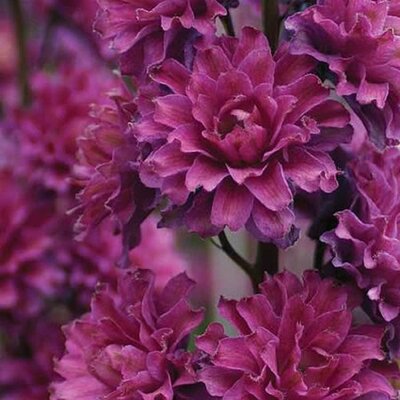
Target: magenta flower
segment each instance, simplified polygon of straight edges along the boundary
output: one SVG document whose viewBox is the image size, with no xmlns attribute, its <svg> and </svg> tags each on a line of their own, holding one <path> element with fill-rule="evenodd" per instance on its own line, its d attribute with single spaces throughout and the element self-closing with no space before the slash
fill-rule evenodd
<svg viewBox="0 0 400 400">
<path fill-rule="evenodd" d="M 370 149 L 365 149 L 365 157 L 352 162 L 351 169 L 355 184 L 359 192 L 359 205 L 355 211 L 346 210 L 337 214 L 338 224 L 337 228 L 323 235 L 322 240 L 330 245 L 334 256 L 332 263 L 336 267 L 345 269 L 355 280 L 358 286 L 365 291 L 371 305 L 374 318 L 390 323 L 395 329 L 395 335 L 400 339 L 400 280 L 398 272 L 400 268 L 400 234 L 398 226 L 400 208 L 399 197 L 400 170 L 399 172 L 400 154 L 399 149 L 389 149 L 382 154 Z M 393 354 L 400 354 L 400 344 L 397 340 L 389 345 Z"/>
<path fill-rule="evenodd" d="M 216 17 L 226 15 L 226 9 L 216 0 L 179 0 L 175 1 L 165 0 L 99 0 L 99 4 L 102 11 L 99 15 L 95 27 L 104 38 L 111 41 L 111 47 L 121 54 L 121 69 L 123 74 L 131 74 L 139 78 L 143 77 L 149 67 L 160 63 L 167 57 L 185 58 L 185 53 L 191 52 L 187 46 L 192 46 L 193 39 L 199 35 L 213 35 L 215 31 L 214 21 Z"/>
<path fill-rule="evenodd" d="M 133 135 L 131 122 L 136 118 L 137 106 L 124 91 L 116 90 L 110 96 L 112 101 L 107 104 L 97 106 L 92 109 L 92 121 L 78 141 L 79 147 L 79 163 L 74 170 L 77 182 L 83 188 L 78 195 L 80 205 L 73 211 L 80 215 L 75 227 L 82 237 L 92 228 L 108 217 L 117 223 L 118 230 L 123 232 L 125 252 L 139 243 L 140 239 L 140 225 L 155 207 L 157 192 L 144 186 L 138 177 L 138 166 L 143 156 L 143 151 Z"/>
<path fill-rule="evenodd" d="M 362 221 L 349 209 L 336 214 L 339 223 L 336 229 L 322 235 L 321 240 L 329 245 L 334 255 L 332 262 L 334 267 L 343 268 L 354 278 L 357 285 L 365 291 L 372 316 L 379 321 L 390 323 L 390 328 L 395 330 L 391 335 L 396 337 L 394 342 L 390 337 L 389 346 L 393 356 L 398 357 L 400 353 L 400 317 L 400 281 L 398 271 L 400 267 L 400 242 L 398 238 L 394 238 L 386 235 L 387 225 L 383 218 L 370 223 Z"/>
<path fill-rule="evenodd" d="M 337 399 L 349 400 L 356 399 L 394 399 L 396 393 L 385 376 L 373 368 L 374 361 L 385 359 L 380 347 L 383 331 L 382 327 L 369 325 L 353 327 L 351 310 L 356 306 L 354 300 L 344 288 L 340 288 L 332 280 L 321 280 L 315 272 L 305 273 L 302 284 L 292 273 L 284 272 L 264 282 L 261 286 L 261 293 L 239 301 L 221 300 L 220 311 L 238 331 L 238 337 L 226 337 L 220 324 L 212 324 L 206 333 L 197 340 L 198 347 L 209 355 L 210 366 L 205 366 L 199 373 L 209 392 L 225 400 L 244 399 L 264 400 Z"/>
<path fill-rule="evenodd" d="M 0 315 L 0 332 L 2 336 L 2 347 L 0 361 L 0 391 L 2 400 L 44 400 L 49 398 L 48 385 L 55 377 L 53 366 L 54 357 L 60 357 L 63 352 L 63 337 L 58 321 L 52 321 L 50 315 L 42 315 L 38 318 L 32 319 L 27 318 L 21 321 L 11 320 L 5 320 L 4 315 Z"/>
<path fill-rule="evenodd" d="M 155 80 L 170 87 L 173 93 L 156 99 L 152 125 L 145 119 L 145 129 L 138 128 L 138 140 L 150 140 L 142 131 L 154 132 L 152 140 L 167 140 L 166 144 L 150 154 L 143 164 L 140 177 L 146 185 L 160 189 L 178 209 L 175 213 L 182 215 L 183 221 L 190 230 L 205 236 L 220 232 L 226 226 L 234 232 L 245 226 L 258 240 L 273 241 L 287 245 L 293 235 L 294 216 L 292 206 L 295 186 L 311 193 L 320 190 L 331 193 L 337 186 L 335 165 L 327 152 L 351 134 L 348 114 L 340 104 L 329 99 L 329 89 L 325 88 L 316 76 L 309 73 L 315 64 L 307 57 L 291 57 L 282 47 L 274 60 L 263 34 L 250 28 L 244 28 L 240 40 L 222 36 L 218 44 L 199 51 L 195 59 L 192 73 L 173 60 L 168 60 L 151 74 Z M 157 128 L 161 123 L 165 129 Z"/>
<path fill-rule="evenodd" d="M 291 44 L 291 52 L 295 54 L 307 54 L 326 64 L 335 77 L 337 94 L 351 97 L 361 106 L 355 105 L 355 109 L 365 122 L 375 143 L 381 145 L 399 140 L 399 126 L 400 71 L 397 53 L 400 52 L 398 6 L 396 1 L 375 1 L 325 0 L 288 19 L 285 26 L 296 33 Z"/>
<path fill-rule="evenodd" d="M 17 315 L 27 315 L 36 313 L 41 308 L 43 300 L 57 293 L 64 278 L 63 273 L 51 261 L 47 256 L 55 244 L 50 234 L 51 213 L 54 212 L 53 203 L 41 198 L 40 193 L 32 189 L 28 194 L 6 173 L 0 173 L 0 212 L 2 216 L 0 235 L 0 311 L 12 311 Z"/>
<path fill-rule="evenodd" d="M 12 130 L 11 134 L 17 137 L 19 146 L 20 158 L 16 164 L 15 172 L 25 179 L 29 178 L 31 182 L 61 193 L 71 192 L 71 184 L 70 179 L 77 149 L 76 140 L 89 122 L 89 112 L 91 103 L 96 102 L 99 96 L 114 87 L 115 81 L 110 73 L 98 67 L 95 72 L 92 65 L 84 64 L 78 67 L 72 63 L 59 66 L 57 72 L 52 75 L 48 73 L 36 73 L 31 80 L 33 102 L 28 109 L 16 108 L 9 124 Z M 51 115 L 51 118 L 43 118 L 43 115 Z"/>
<path fill-rule="evenodd" d="M 400 237 L 400 233 L 397 232 L 398 216 L 400 212 L 400 151 L 396 148 L 388 149 L 382 153 L 375 151 L 367 146 L 362 149 L 362 157 L 356 159 L 350 163 L 350 168 L 353 179 L 359 193 L 362 210 L 360 210 L 360 217 L 366 221 L 372 221 L 384 217 L 388 225 L 386 228 L 386 235 L 393 237 Z"/>
<path fill-rule="evenodd" d="M 188 270 L 188 262 L 178 250 L 177 243 L 177 236 L 173 231 L 164 229 L 157 228 L 157 219 L 154 217 L 148 217 L 141 226 L 141 240 L 139 245 L 129 252 L 129 260 L 133 268 L 137 268 L 150 269 L 155 275 L 155 283 L 156 289 L 160 289 L 166 286 L 169 280 L 180 273 Z"/>
<path fill-rule="evenodd" d="M 171 280 L 161 293 L 154 292 L 154 276 L 149 270 L 136 270 L 138 271 L 121 273 L 117 293 L 112 292 L 108 286 L 99 286 L 93 299 L 91 312 L 81 319 L 74 322 L 66 330 L 66 352 L 55 368 L 64 380 L 54 384 L 52 398 L 60 400 L 74 400 L 94 398 L 113 398 L 123 400 L 165 399 L 166 400 L 179 399 L 179 388 L 193 384 L 195 376 L 191 366 L 191 356 L 185 350 L 187 336 L 198 326 L 202 319 L 202 311 L 192 311 L 185 297 L 193 283 L 183 273 Z"/>
</svg>

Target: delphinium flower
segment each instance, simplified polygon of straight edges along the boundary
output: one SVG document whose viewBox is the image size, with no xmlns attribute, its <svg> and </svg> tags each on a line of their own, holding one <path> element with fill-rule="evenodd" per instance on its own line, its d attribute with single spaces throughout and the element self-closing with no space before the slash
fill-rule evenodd
<svg viewBox="0 0 400 400">
<path fill-rule="evenodd" d="M 145 187 L 139 179 L 138 166 L 144 156 L 143 151 L 134 136 L 132 130 L 132 125 L 137 115 L 137 106 L 125 89 L 120 89 L 110 93 L 111 100 L 108 104 L 98 105 L 92 108 L 90 125 L 86 129 L 84 134 L 79 137 L 79 162 L 75 169 L 76 182 L 83 188 L 78 196 L 79 204 L 75 210 L 80 216 L 76 225 L 77 232 L 84 234 L 89 230 L 100 223 L 107 217 L 111 216 L 112 220 L 117 222 L 118 230 L 123 232 L 125 250 L 138 244 L 140 240 L 140 225 L 154 208 L 156 203 L 157 192 L 153 189 Z"/>
<path fill-rule="evenodd" d="M 244 399 L 264 400 L 335 399 L 394 399 L 396 394 L 382 370 L 375 369 L 374 365 L 385 358 L 380 346 L 384 331 L 383 327 L 371 325 L 352 326 L 352 311 L 357 304 L 356 295 L 328 279 L 322 281 L 316 272 L 306 272 L 301 283 L 293 273 L 284 272 L 266 280 L 260 287 L 261 293 L 238 301 L 222 300 L 219 307 L 221 313 L 237 330 L 237 337 L 225 337 L 223 326 L 213 323 L 204 335 L 197 339 L 197 345 L 205 353 L 203 357 L 204 367 L 199 371 L 200 380 L 204 382 L 210 393 L 225 400 Z"/>
<path fill-rule="evenodd" d="M 95 27 L 103 37 L 111 42 L 111 47 L 117 52 L 121 54 L 121 71 L 125 74 L 131 74 L 141 79 L 145 76 L 147 69 L 161 62 L 167 57 L 175 57 L 183 61 L 191 59 L 193 40 L 201 35 L 208 36 L 213 35 L 215 31 L 215 17 L 226 15 L 226 9 L 216 0 L 179 0 L 175 1 L 165 0 L 136 1 L 132 0 L 99 0 L 101 11 L 96 22 Z"/>
<path fill-rule="evenodd" d="M 41 314 L 39 319 L 27 318 L 17 321 L 0 314 L 0 332 L 2 340 L 2 346 L 0 350 L 0 391 L 2 400 L 44 400 L 49 398 L 48 385 L 56 378 L 53 368 L 54 358 L 62 355 L 64 347 L 64 339 L 59 325 L 66 322 L 62 317 L 54 315 Z"/>
<path fill-rule="evenodd" d="M 0 181 L 3 195 L 0 202 L 0 210 L 3 216 L 0 234 L 0 338 L 8 338 L 4 344 L 7 351 L 2 356 L 0 348 L 0 392 L 8 394 L 6 399 L 45 399 L 48 385 L 53 379 L 53 358 L 61 356 L 63 341 L 57 334 L 63 324 L 87 311 L 91 296 L 98 281 L 106 282 L 116 291 L 117 270 L 116 262 L 121 252 L 120 237 L 113 235 L 112 229 L 93 230 L 80 242 L 74 240 L 73 219 L 63 215 L 64 209 L 56 210 L 54 197 L 39 191 L 40 197 L 29 186 L 25 192 L 18 181 L 11 178 L 7 171 Z M 140 245 L 130 254 L 131 268 L 143 268 L 145 264 L 155 272 L 155 288 L 160 291 L 168 279 L 186 268 L 186 260 L 177 252 L 174 232 L 162 232 L 156 228 L 156 220 L 151 218 L 141 226 L 143 235 Z M 7 340 L 13 340 L 13 346 Z"/>
<path fill-rule="evenodd" d="M 329 98 L 329 91 L 311 71 L 315 63 L 307 57 L 291 57 L 283 45 L 274 58 L 262 33 L 251 28 L 244 28 L 240 39 L 221 37 L 216 44 L 199 51 L 195 58 L 192 72 L 172 59 L 152 71 L 152 79 L 171 88 L 171 94 L 156 98 L 152 124 L 145 118 L 145 129 L 138 128 L 138 140 L 165 140 L 165 144 L 149 155 L 141 167 L 141 180 L 149 186 L 160 189 L 172 203 L 171 211 L 178 215 L 173 222 L 183 222 L 190 230 L 205 236 L 220 233 L 226 226 L 234 232 L 245 226 L 260 241 L 272 241 L 286 247 L 296 238 L 292 205 L 295 187 L 311 192 L 321 190 L 331 193 L 337 186 L 336 167 L 328 152 L 351 136 L 348 113 L 339 103 Z"/>
<path fill-rule="evenodd" d="M 80 241 L 74 240 L 74 234 L 72 229 L 73 221 L 61 217 L 57 223 L 58 228 L 65 223 L 66 229 L 57 228 L 54 234 L 55 238 L 52 257 L 54 263 L 65 273 L 64 284 L 64 294 L 60 289 L 60 295 L 73 300 L 79 310 L 86 311 L 97 282 L 106 282 L 115 288 L 118 269 L 117 265 L 121 255 L 121 238 L 113 232 L 112 225 L 106 224 L 100 228 L 93 229 Z M 139 268 L 148 268 L 155 274 L 155 286 L 157 290 L 164 287 L 167 282 L 174 276 L 188 269 L 189 265 L 183 254 L 178 251 L 176 237 L 174 231 L 157 229 L 157 218 L 150 217 L 140 226 L 141 237 L 140 243 L 127 255 L 127 262 L 125 266 L 132 270 Z"/>
<path fill-rule="evenodd" d="M 1 226 L 0 235 L 0 311 L 12 311 L 16 314 L 29 315 L 36 313 L 42 306 L 43 301 L 58 292 L 63 279 L 63 273 L 48 259 L 47 255 L 54 244 L 53 240 L 50 234 L 50 229 L 54 207 L 39 191 L 32 190 L 28 193 L 21 188 L 7 172 L 0 172 L 0 188 L 1 192 L 0 201 Z"/>
<path fill-rule="evenodd" d="M 114 398 L 130 400 L 159 399 L 171 400 L 180 399 L 179 394 L 180 386 L 184 389 L 195 382 L 195 374 L 191 365 L 191 355 L 185 351 L 188 336 L 202 320 L 202 311 L 192 311 L 186 298 L 187 294 L 193 284 L 184 273 L 172 279 L 161 292 L 155 291 L 154 276 L 151 271 L 139 269 L 135 272 L 130 271 L 120 272 L 117 294 L 105 285 L 99 286 L 93 298 L 90 313 L 69 325 L 65 330 L 66 338 L 66 353 L 57 364 L 56 369 L 64 380 L 54 384 L 52 398 L 57 400 L 103 398 Z"/>
<path fill-rule="evenodd" d="M 153 217 L 148 217 L 141 226 L 141 240 L 138 246 L 129 252 L 129 257 L 130 265 L 135 268 L 150 269 L 155 274 L 155 285 L 156 289 L 163 288 L 172 277 L 189 269 L 189 258 L 185 258 L 182 252 L 178 251 L 177 240 L 176 234 L 170 230 L 157 228 L 157 218 Z"/>
<path fill-rule="evenodd" d="M 400 354 L 399 330 L 400 326 L 400 278 L 398 273 L 400 266 L 400 233 L 398 228 L 399 214 L 400 209 L 399 194 L 400 173 L 399 169 L 400 153 L 397 148 L 389 149 L 382 153 L 378 153 L 375 149 L 366 148 L 362 157 L 353 161 L 350 166 L 356 187 L 359 193 L 359 198 L 353 210 L 345 210 L 337 214 L 338 224 L 337 228 L 323 235 L 322 240 L 330 245 L 334 256 L 332 263 L 334 267 L 345 269 L 355 280 L 358 286 L 365 291 L 372 314 L 378 320 L 389 323 L 396 330 L 390 334 L 396 338 L 389 343 L 392 353 L 396 355 Z"/>
<path fill-rule="evenodd" d="M 286 23 L 287 28 L 294 31 L 294 38 L 291 43 L 291 51 L 295 54 L 308 54 L 326 65 L 333 75 L 332 79 L 336 85 L 336 90 L 339 95 L 348 96 L 350 102 L 366 124 L 373 141 L 380 147 L 399 140 L 399 127 L 400 73 L 398 55 L 400 48 L 398 21 L 398 1 L 379 1 L 325 0 L 288 19 Z"/>
<path fill-rule="evenodd" d="M 115 83 L 111 73 L 98 67 L 94 73 L 92 69 L 93 65 L 89 62 L 67 63 L 58 67 L 56 72 L 38 72 L 31 78 L 32 94 L 32 103 L 28 109 L 16 108 L 10 112 L 9 129 L 13 131 L 11 135 L 17 136 L 20 153 L 20 159 L 15 167 L 16 172 L 25 178 L 29 176 L 29 180 L 54 191 L 65 192 L 71 189 L 70 179 L 72 168 L 75 162 L 75 154 L 77 150 L 76 140 L 88 123 L 90 106 L 104 92 L 111 89 Z"/>
<path fill-rule="evenodd" d="M 35 23 L 44 28 L 39 32 L 42 37 L 41 52 L 40 56 L 42 63 L 51 53 L 59 51 L 63 44 L 60 47 L 59 36 L 61 32 L 63 37 L 68 33 L 79 43 L 75 43 L 75 53 L 84 54 L 86 59 L 88 55 L 96 57 L 99 61 L 112 61 L 115 55 L 108 46 L 93 29 L 93 25 L 99 8 L 97 0 L 33 0 L 25 5 L 33 15 L 35 19 Z"/>
</svg>

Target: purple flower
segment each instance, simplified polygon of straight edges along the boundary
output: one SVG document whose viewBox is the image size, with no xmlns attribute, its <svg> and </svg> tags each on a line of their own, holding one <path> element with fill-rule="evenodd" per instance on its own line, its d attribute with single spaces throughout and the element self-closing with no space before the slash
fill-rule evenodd
<svg viewBox="0 0 400 400">
<path fill-rule="evenodd" d="M 345 269 L 355 280 L 358 286 L 365 291 L 370 303 L 371 310 L 373 317 L 391 324 L 396 330 L 395 335 L 400 338 L 400 280 L 398 272 L 400 268 L 400 232 L 398 228 L 400 206 L 398 193 L 400 178 L 399 164 L 400 160 L 400 153 L 398 149 L 389 149 L 380 154 L 372 149 L 365 149 L 365 156 L 351 163 L 351 169 L 355 184 L 359 193 L 358 207 L 353 210 L 346 210 L 337 214 L 338 226 L 332 231 L 326 233 L 322 236 L 322 240 L 330 245 L 334 256 L 332 263 L 336 267 Z M 400 344 L 390 343 L 392 353 L 400 355 Z"/>
<path fill-rule="evenodd" d="M 191 355 L 185 351 L 188 336 L 201 322 L 203 315 L 201 311 L 192 311 L 186 299 L 186 295 L 193 283 L 183 273 L 170 281 L 161 293 L 154 292 L 154 276 L 149 270 L 139 270 L 121 273 L 117 294 L 105 286 L 99 286 L 92 302 L 91 312 L 81 319 L 74 322 L 66 328 L 66 352 L 55 368 L 64 380 L 54 385 L 52 398 L 57 400 L 101 398 L 133 400 L 160 399 L 171 400 L 179 397 L 179 389 L 194 383 L 195 375 L 191 365 Z"/>
<path fill-rule="evenodd" d="M 89 115 L 90 104 L 97 101 L 99 95 L 111 89 L 115 83 L 111 73 L 102 70 L 97 64 L 97 70 L 93 72 L 93 65 L 84 64 L 80 66 L 68 63 L 60 66 L 55 74 L 37 72 L 31 80 L 33 102 L 28 109 L 16 108 L 9 123 L 13 132 L 11 134 L 17 136 L 20 152 L 19 160 L 15 162 L 15 172 L 25 179 L 29 177 L 31 182 L 64 194 L 72 191 L 70 177 L 75 160 L 75 154 L 77 150 L 76 140 L 89 122 Z M 43 115 L 51 115 L 51 118 L 43 118 Z"/>
<path fill-rule="evenodd" d="M 54 241 L 50 233 L 52 219 L 50 214 L 54 211 L 54 204 L 41 197 L 40 193 L 31 188 L 29 193 L 21 188 L 7 172 L 0 172 L 0 212 L 2 216 L 0 234 L 0 311 L 13 311 L 15 315 L 28 315 L 37 313 L 41 307 L 44 299 L 52 296 L 57 293 L 64 279 L 64 274 L 47 256 L 54 245 Z"/>
<path fill-rule="evenodd" d="M 112 102 L 94 107 L 92 111 L 92 122 L 78 141 L 79 147 L 79 163 L 75 169 L 76 180 L 83 189 L 78 195 L 80 205 L 75 208 L 74 212 L 80 215 L 75 228 L 82 238 L 91 229 L 110 216 L 118 224 L 118 230 L 123 232 L 125 253 L 129 248 L 136 246 L 140 240 L 140 225 L 154 208 L 157 195 L 156 191 L 145 187 L 140 180 L 138 174 L 138 166 L 143 156 L 143 151 L 133 135 L 131 122 L 136 118 L 137 106 L 125 91 L 117 90 L 110 95 Z"/>
<path fill-rule="evenodd" d="M 161 62 L 167 57 L 185 58 L 184 53 L 190 51 L 186 48 L 187 42 L 191 46 L 191 42 L 197 33 L 204 35 L 213 35 L 215 30 L 214 22 L 215 18 L 226 14 L 226 9 L 216 0 L 178 0 L 174 1 L 166 0 L 98 0 L 102 12 L 99 14 L 95 27 L 102 34 L 103 38 L 110 40 L 112 48 L 121 54 L 121 68 L 123 74 L 131 74 L 139 78 L 146 74 L 148 68 Z"/>
<path fill-rule="evenodd" d="M 330 399 L 394 399 L 396 393 L 385 376 L 374 370 L 373 363 L 384 358 L 380 345 L 383 334 L 383 327 L 368 325 L 352 326 L 352 310 L 356 304 L 346 290 L 337 286 L 332 280 L 321 280 L 315 272 L 306 272 L 302 283 L 291 273 L 285 272 L 265 281 L 260 288 L 262 293 L 237 301 L 221 300 L 220 312 L 238 331 L 238 337 L 225 337 L 221 324 L 211 324 L 206 334 L 197 339 L 197 346 L 209 356 L 210 366 L 206 366 L 199 372 L 200 380 L 204 382 L 209 392 L 225 400 L 244 399 L 270 400 Z"/>
<path fill-rule="evenodd" d="M 290 51 L 295 54 L 307 54 L 328 65 L 335 78 L 337 94 L 351 97 L 355 109 L 364 121 L 374 142 L 381 146 L 399 139 L 399 127 L 400 71 L 397 53 L 400 51 L 398 2 L 368 0 L 362 1 L 340 0 L 324 0 L 287 20 L 286 27 L 295 32 Z"/>
<path fill-rule="evenodd" d="M 382 153 L 375 151 L 366 145 L 362 150 L 362 156 L 354 160 L 350 165 L 351 173 L 355 184 L 359 192 L 361 209 L 359 213 L 361 218 L 366 221 L 373 221 L 377 218 L 384 217 L 387 223 L 386 234 L 392 237 L 400 237 L 397 226 L 398 222 L 398 215 L 400 212 L 400 151 L 396 148 L 388 149 Z"/>
<path fill-rule="evenodd" d="M 341 104 L 329 99 L 329 89 L 325 88 L 316 76 L 309 73 L 315 64 L 307 57 L 292 57 L 283 46 L 274 59 L 263 34 L 251 28 L 244 28 L 240 39 L 222 37 L 217 44 L 199 51 L 196 56 L 192 73 L 174 60 L 169 60 L 152 72 L 153 79 L 171 88 L 172 94 L 156 98 L 152 124 L 145 118 L 144 127 L 138 126 L 138 139 L 168 142 L 149 155 L 141 168 L 141 179 L 146 185 L 160 189 L 176 208 L 172 210 L 181 217 L 188 229 L 204 236 L 216 234 L 227 226 L 234 232 L 245 226 L 259 240 L 276 242 L 286 246 L 296 236 L 293 229 L 294 217 L 292 207 L 294 188 L 298 187 L 308 192 L 322 191 L 331 192 L 337 187 L 335 164 L 327 152 L 350 135 L 349 116 Z"/>
<path fill-rule="evenodd" d="M 187 261 L 177 247 L 177 235 L 171 230 L 161 229 L 157 228 L 157 218 L 149 216 L 141 226 L 141 240 L 139 245 L 129 252 L 129 260 L 133 268 L 151 269 L 155 275 L 155 283 L 156 289 L 160 289 L 164 287 L 171 278 L 186 270 L 187 271 L 189 266 Z"/>
<path fill-rule="evenodd" d="M 12 318 L 5 318 L 3 314 L 0 315 L 0 331 L 2 338 L 2 347 L 0 361 L 0 391 L 2 400 L 44 400 L 49 398 L 48 385 L 55 377 L 53 366 L 54 357 L 62 356 L 63 349 L 63 337 L 58 321 L 53 320 L 61 317 L 54 315 L 42 315 L 33 319 L 27 318 L 18 322 Z"/>
</svg>

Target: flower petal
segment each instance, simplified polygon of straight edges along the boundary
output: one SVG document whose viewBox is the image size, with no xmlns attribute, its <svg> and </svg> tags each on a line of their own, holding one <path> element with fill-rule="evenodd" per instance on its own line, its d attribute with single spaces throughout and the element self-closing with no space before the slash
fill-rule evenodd
<svg viewBox="0 0 400 400">
<path fill-rule="evenodd" d="M 250 216 L 253 204 L 253 197 L 247 189 L 246 187 L 237 185 L 230 179 L 225 179 L 217 188 L 213 203 L 211 214 L 211 221 L 214 225 L 222 227 L 227 226 L 233 231 L 236 231 L 243 227 Z"/>
</svg>

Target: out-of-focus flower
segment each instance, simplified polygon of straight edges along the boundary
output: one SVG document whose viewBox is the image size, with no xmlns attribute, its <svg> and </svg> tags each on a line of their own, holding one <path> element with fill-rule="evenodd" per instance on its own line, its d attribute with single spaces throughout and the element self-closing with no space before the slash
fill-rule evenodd
<svg viewBox="0 0 400 400">
<path fill-rule="evenodd" d="M 92 119 L 84 134 L 79 139 L 79 164 L 76 168 L 75 173 L 78 184 L 83 187 L 78 196 L 80 204 L 75 210 L 80 216 L 76 225 L 77 232 L 84 234 L 91 228 L 97 225 L 109 216 L 117 222 L 118 230 L 122 231 L 125 251 L 137 245 L 140 240 L 140 225 L 154 208 L 157 194 L 155 190 L 145 187 L 139 179 L 138 166 L 143 157 L 143 151 L 132 133 L 132 123 L 136 117 L 137 107 L 135 103 L 130 100 L 127 93 L 117 91 L 111 94 L 112 102 L 92 108 Z"/>
<path fill-rule="evenodd" d="M 209 392 L 226 400 L 241 399 L 333 399 L 395 399 L 396 392 L 382 373 L 374 370 L 372 362 L 385 359 L 380 347 L 383 331 L 382 327 L 370 325 L 352 327 L 352 310 L 356 304 L 353 296 L 330 280 L 321 280 L 315 272 L 306 272 L 302 284 L 292 273 L 284 272 L 264 282 L 261 286 L 261 293 L 238 301 L 221 300 L 220 311 L 238 330 L 238 337 L 225 337 L 222 325 L 211 324 L 206 334 L 197 339 L 198 347 L 209 355 L 210 366 L 204 367 L 199 373 Z"/>
<path fill-rule="evenodd" d="M 99 15 L 95 26 L 105 39 L 110 40 L 112 48 L 121 54 L 121 69 L 123 74 L 131 74 L 139 78 L 143 77 L 149 67 L 160 63 L 167 57 L 175 57 L 183 61 L 190 58 L 194 38 L 200 35 L 213 35 L 215 30 L 214 19 L 225 14 L 227 10 L 216 0 L 179 0 L 175 1 L 165 0 L 139 0 L 99 0 L 99 4 L 102 11 Z"/>
<path fill-rule="evenodd" d="M 90 121 L 88 116 L 91 104 L 97 101 L 99 97 L 114 86 L 115 82 L 111 74 L 98 67 L 95 72 L 88 64 L 79 66 L 72 63 L 60 66 L 54 74 L 39 72 L 31 78 L 32 94 L 32 103 L 28 109 L 15 109 L 10 117 L 9 128 L 18 140 L 20 156 L 15 168 L 17 174 L 29 179 L 31 182 L 61 193 L 65 193 L 71 190 L 71 184 L 69 180 L 75 160 L 75 154 L 77 150 L 76 140 Z"/>
<path fill-rule="evenodd" d="M 138 140 L 163 140 L 168 142 L 149 155 L 141 169 L 141 179 L 146 185 L 160 189 L 178 209 L 172 211 L 181 215 L 187 228 L 204 236 L 216 234 L 227 227 L 235 231 L 245 226 L 258 240 L 275 242 L 283 246 L 289 245 L 296 237 L 292 207 L 294 186 L 309 192 L 322 191 L 331 192 L 337 187 L 335 164 L 327 153 L 351 135 L 348 112 L 337 102 L 329 99 L 329 89 L 325 88 L 317 77 L 309 73 L 315 63 L 308 57 L 294 57 L 288 54 L 284 45 L 273 59 L 265 37 L 261 32 L 245 27 L 240 39 L 224 37 L 215 45 L 199 51 L 196 56 L 192 73 L 174 60 L 168 60 L 160 67 L 153 70 L 152 77 L 160 83 L 168 86 L 174 93 L 156 98 L 152 126 L 146 118 L 144 129 L 138 128 Z"/>
<path fill-rule="evenodd" d="M 0 317 L 2 344 L 0 351 L 0 391 L 2 400 L 44 400 L 49 398 L 48 388 L 49 384 L 55 377 L 53 366 L 54 357 L 59 357 L 63 354 L 64 344 L 63 336 L 58 322 L 48 315 L 42 314 L 38 319 L 8 320 L 2 314 Z"/>
<path fill-rule="evenodd" d="M 129 259 L 133 268 L 146 268 L 152 270 L 155 276 L 155 285 L 157 289 L 163 288 L 171 278 L 184 271 L 188 271 L 188 262 L 178 250 L 175 233 L 171 230 L 161 229 L 157 229 L 157 221 L 155 217 L 149 217 L 141 226 L 141 239 L 140 244 L 129 253 Z"/>
<path fill-rule="evenodd" d="M 33 190 L 28 194 L 6 173 L 0 173 L 0 212 L 1 218 L 0 241 L 0 311 L 13 311 L 16 315 L 36 313 L 41 306 L 43 300 L 55 294 L 59 288 L 63 279 L 63 275 L 57 267 L 47 257 L 54 243 L 50 234 L 51 214 L 54 210 L 53 204 L 45 199 L 38 193 Z"/>
<path fill-rule="evenodd" d="M 202 311 L 192 311 L 186 299 L 186 295 L 193 283 L 183 273 L 170 281 L 161 293 L 154 290 L 154 275 L 148 270 L 139 269 L 135 272 L 129 271 L 120 274 L 117 294 L 106 286 L 99 286 L 92 302 L 91 312 L 81 319 L 74 322 L 65 330 L 67 351 L 57 365 L 56 370 L 64 380 L 54 384 L 52 398 L 59 400 L 95 398 L 112 398 L 138 400 L 162 398 L 168 400 L 179 399 L 179 389 L 194 383 L 195 375 L 191 365 L 191 355 L 185 351 L 188 335 L 198 326 L 202 319 Z"/>
<path fill-rule="evenodd" d="M 99 7 L 97 0 L 33 0 L 30 2 L 25 2 L 24 7 L 27 12 L 32 12 L 36 18 L 36 23 L 43 28 L 43 40 L 41 52 L 42 63 L 48 57 L 50 52 L 59 52 L 65 43 L 60 44 L 60 31 L 61 33 L 61 42 L 65 39 L 67 33 L 71 33 L 75 40 L 74 47 L 75 56 L 81 57 L 83 51 L 85 54 L 85 59 L 89 55 L 104 61 L 106 60 L 110 61 L 114 58 L 115 53 L 111 51 L 107 45 L 94 30 L 93 27 Z"/>
<path fill-rule="evenodd" d="M 400 281 L 398 272 L 400 268 L 400 233 L 398 228 L 400 207 L 399 196 L 400 170 L 399 172 L 400 153 L 397 148 L 387 150 L 383 153 L 379 153 L 372 149 L 364 148 L 364 157 L 351 162 L 351 169 L 355 184 L 359 193 L 358 208 L 352 211 L 346 210 L 337 214 L 338 226 L 332 231 L 326 233 L 322 236 L 322 240 L 330 245 L 334 255 L 332 262 L 335 267 L 345 269 L 355 280 L 358 286 L 365 291 L 371 303 L 372 312 L 374 317 L 392 324 L 396 329 L 395 335 L 399 338 L 400 320 Z M 390 344 L 391 350 L 394 354 L 400 354 L 400 344 L 397 339 Z"/>
<path fill-rule="evenodd" d="M 326 64 L 334 75 L 337 93 L 344 96 L 350 96 L 355 109 L 364 121 L 375 144 L 382 146 L 399 140 L 400 124 L 399 116 L 400 82 L 400 66 L 398 54 L 400 50 L 398 1 L 376 1 L 324 0 L 287 20 L 286 27 L 295 32 L 290 50 L 295 54 L 307 54 Z"/>
<path fill-rule="evenodd" d="M 67 228 L 64 233 L 57 230 L 57 241 L 54 250 L 54 263 L 65 272 L 64 286 L 66 291 L 64 295 L 73 300 L 75 304 L 85 311 L 90 303 L 90 299 L 97 282 L 106 282 L 115 288 L 117 280 L 117 263 L 121 255 L 121 238 L 113 233 L 112 225 L 107 224 L 98 229 L 91 230 L 82 241 L 73 240 L 72 225 L 71 221 L 65 221 Z M 174 231 L 157 228 L 157 219 L 150 216 L 140 227 L 141 237 L 140 244 L 128 253 L 128 262 L 126 266 L 133 270 L 137 268 L 149 269 L 155 274 L 155 286 L 157 290 L 163 288 L 170 279 L 178 274 L 188 270 L 188 262 L 178 250 L 176 238 Z"/>
</svg>

